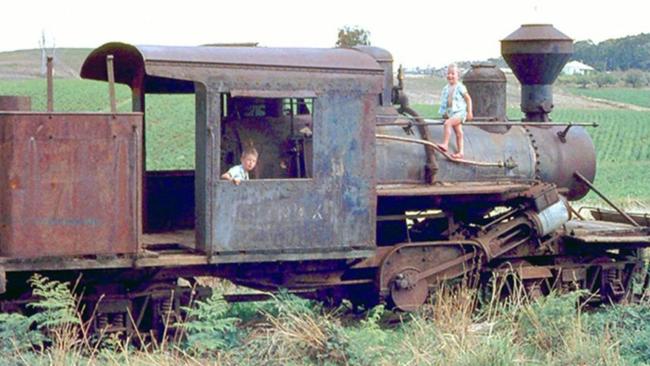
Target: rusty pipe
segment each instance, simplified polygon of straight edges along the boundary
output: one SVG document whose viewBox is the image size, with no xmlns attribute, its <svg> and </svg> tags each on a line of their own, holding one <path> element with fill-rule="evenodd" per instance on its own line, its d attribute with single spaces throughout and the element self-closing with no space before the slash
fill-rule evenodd
<svg viewBox="0 0 650 366">
<path fill-rule="evenodd" d="M 48 55 L 47 60 L 47 112 L 53 112 L 53 57 Z"/>
<path fill-rule="evenodd" d="M 117 113 L 117 109 L 115 91 L 115 86 L 114 63 L 114 57 L 112 54 L 106 56 L 106 62 L 108 82 L 109 93 L 110 107 L 111 113 L 113 114 Z"/>
<path fill-rule="evenodd" d="M 421 137 L 425 141 L 432 143 L 430 144 L 425 144 L 425 165 L 424 169 L 425 175 L 425 182 L 432 184 L 436 181 L 436 176 L 439 169 L 435 155 L 435 150 L 433 146 L 431 136 L 429 130 L 426 128 L 424 119 L 412 108 L 410 107 L 408 98 L 403 91 L 403 79 L 402 68 L 400 67 L 399 87 L 397 90 L 398 100 L 400 107 L 398 110 L 399 113 L 404 114 L 415 120 L 415 124 L 417 127 Z"/>
<path fill-rule="evenodd" d="M 641 225 L 636 222 L 633 218 L 621 209 L 611 201 L 603 194 L 591 184 L 592 183 L 579 172 L 575 170 L 574 175 L 576 177 L 584 183 L 593 191 L 620 214 L 629 222 L 636 227 L 641 227 Z"/>
</svg>

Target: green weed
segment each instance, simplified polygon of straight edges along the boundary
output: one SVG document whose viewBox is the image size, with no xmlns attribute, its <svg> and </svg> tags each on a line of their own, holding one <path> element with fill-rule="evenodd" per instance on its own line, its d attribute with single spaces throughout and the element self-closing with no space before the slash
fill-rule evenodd
<svg viewBox="0 0 650 366">
<path fill-rule="evenodd" d="M 240 322 L 239 318 L 226 316 L 230 310 L 230 305 L 225 301 L 220 293 L 214 292 L 212 296 L 205 301 L 197 300 L 194 305 L 183 308 L 187 313 L 187 320 L 178 325 L 186 331 L 186 338 L 184 342 L 190 350 L 200 353 L 203 352 L 213 352 L 221 350 L 227 350 L 232 348 L 239 344 L 239 332 L 236 326 Z"/>
</svg>

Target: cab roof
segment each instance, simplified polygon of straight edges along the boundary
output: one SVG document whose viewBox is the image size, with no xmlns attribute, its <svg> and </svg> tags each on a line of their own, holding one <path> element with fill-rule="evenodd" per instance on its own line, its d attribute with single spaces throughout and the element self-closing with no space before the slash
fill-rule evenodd
<svg viewBox="0 0 650 366">
<path fill-rule="evenodd" d="M 81 70 L 81 77 L 88 79 L 107 81 L 106 56 L 114 55 L 115 82 L 128 84 L 131 88 L 143 88 L 145 93 L 183 93 L 194 92 L 194 81 L 201 81 L 198 70 L 208 68 L 220 69 L 225 68 L 247 69 L 254 68 L 293 71 L 301 70 L 350 73 L 381 73 L 382 69 L 373 57 L 358 50 L 339 48 L 276 48 L 254 47 L 223 47 L 201 46 L 194 47 L 162 46 L 138 46 L 116 42 L 105 44 L 92 51 L 85 60 Z M 184 71 L 179 79 L 179 68 Z"/>
</svg>

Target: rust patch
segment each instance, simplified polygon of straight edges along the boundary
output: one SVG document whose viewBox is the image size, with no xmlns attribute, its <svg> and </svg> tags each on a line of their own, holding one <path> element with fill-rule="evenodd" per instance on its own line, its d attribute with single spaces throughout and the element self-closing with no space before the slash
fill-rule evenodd
<svg viewBox="0 0 650 366">
<path fill-rule="evenodd" d="M 4 170 L 0 176 L 0 185 L 11 188 L 0 191 L 2 226 L 0 233 L 0 255 L 18 258 L 50 256 L 133 253 L 137 251 L 139 236 L 139 196 L 142 115 L 138 114 L 112 115 L 106 114 L 54 113 L 7 113 L 0 115 L 0 143 L 3 154 L 0 158 Z"/>
</svg>

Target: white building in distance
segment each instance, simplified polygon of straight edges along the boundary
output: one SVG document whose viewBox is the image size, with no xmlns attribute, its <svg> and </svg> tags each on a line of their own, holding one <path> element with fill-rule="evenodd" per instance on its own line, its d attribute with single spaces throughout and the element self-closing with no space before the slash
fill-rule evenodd
<svg viewBox="0 0 650 366">
<path fill-rule="evenodd" d="M 562 70 L 562 74 L 567 75 L 585 75 L 596 71 L 594 68 L 581 62 L 577 61 L 571 61 L 566 64 Z"/>
</svg>

